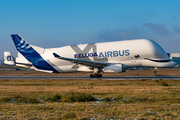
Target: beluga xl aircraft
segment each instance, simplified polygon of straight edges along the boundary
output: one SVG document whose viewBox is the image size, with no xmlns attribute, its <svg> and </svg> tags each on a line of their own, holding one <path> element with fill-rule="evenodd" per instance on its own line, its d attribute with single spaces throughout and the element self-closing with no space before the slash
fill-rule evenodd
<svg viewBox="0 0 180 120">
<path fill-rule="evenodd" d="M 4 52 L 5 62 L 3 63 L 11 65 L 15 64 L 15 65 L 32 69 L 39 71 L 54 73 L 77 72 L 79 71 L 90 72 L 94 72 L 95 73 L 90 75 L 91 78 L 96 77 L 102 77 L 101 72 L 118 73 L 125 72 L 127 68 L 140 67 L 151 67 L 155 68 L 162 67 L 162 68 L 167 67 L 172 67 L 176 65 L 176 63 L 170 59 L 166 52 L 162 48 L 162 47 L 152 40 L 144 39 L 129 40 L 123 41 L 105 42 L 90 44 L 70 45 L 62 47 L 56 48 L 51 48 L 47 49 L 35 46 L 28 43 L 18 34 L 11 35 L 14 42 L 16 48 L 18 52 L 18 57 L 14 61 L 10 53 L 11 52 Z"/>
</svg>

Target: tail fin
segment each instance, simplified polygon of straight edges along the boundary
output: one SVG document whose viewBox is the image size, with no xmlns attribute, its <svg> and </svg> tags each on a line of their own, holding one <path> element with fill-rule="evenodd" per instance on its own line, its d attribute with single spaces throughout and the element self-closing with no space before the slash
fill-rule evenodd
<svg viewBox="0 0 180 120">
<path fill-rule="evenodd" d="M 29 45 L 30 44 L 26 42 L 20 35 L 16 34 L 12 35 L 11 36 L 13 40 L 17 50 L 27 59 L 30 60 L 30 58 L 37 55 L 38 53 Z"/>
<path fill-rule="evenodd" d="M 4 64 L 9 65 L 15 65 L 15 62 L 14 57 L 11 56 L 10 52 L 4 52 Z"/>
<path fill-rule="evenodd" d="M 12 38 L 16 47 L 16 48 L 18 51 L 19 52 L 30 62 L 38 69 L 41 70 L 47 70 L 55 72 L 57 72 L 49 63 L 44 60 L 38 51 L 37 51 L 19 35 L 18 34 L 14 34 L 10 36 L 12 37 Z"/>
</svg>

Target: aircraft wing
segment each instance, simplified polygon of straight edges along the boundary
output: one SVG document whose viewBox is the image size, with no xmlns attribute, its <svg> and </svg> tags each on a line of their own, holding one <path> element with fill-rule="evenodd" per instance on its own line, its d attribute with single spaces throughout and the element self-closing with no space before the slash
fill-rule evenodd
<svg viewBox="0 0 180 120">
<path fill-rule="evenodd" d="M 55 53 L 52 54 L 56 57 L 56 58 L 64 60 L 69 61 L 72 63 L 75 63 L 87 66 L 95 68 L 99 68 L 98 67 L 102 68 L 106 66 L 110 65 L 110 63 L 100 62 L 94 61 L 90 61 L 86 60 L 76 59 L 70 58 L 62 57 Z"/>
</svg>

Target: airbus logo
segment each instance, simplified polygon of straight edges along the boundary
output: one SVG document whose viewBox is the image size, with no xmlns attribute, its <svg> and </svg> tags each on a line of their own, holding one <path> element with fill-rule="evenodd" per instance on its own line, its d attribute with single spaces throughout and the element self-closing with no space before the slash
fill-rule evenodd
<svg viewBox="0 0 180 120">
<path fill-rule="evenodd" d="M 94 57 L 103 58 L 112 57 L 125 56 L 129 56 L 130 55 L 130 51 L 128 50 L 119 50 L 117 51 L 112 51 L 100 52 L 99 55 L 95 52 L 96 53 L 83 53 L 85 54 L 82 53 L 78 54 L 74 54 L 74 58 L 85 58 Z"/>
<path fill-rule="evenodd" d="M 120 50 L 116 51 L 109 51 L 102 53 L 104 52 L 100 52 L 98 59 L 99 58 L 112 57 L 125 56 L 129 56 L 130 54 L 129 50 Z"/>
</svg>

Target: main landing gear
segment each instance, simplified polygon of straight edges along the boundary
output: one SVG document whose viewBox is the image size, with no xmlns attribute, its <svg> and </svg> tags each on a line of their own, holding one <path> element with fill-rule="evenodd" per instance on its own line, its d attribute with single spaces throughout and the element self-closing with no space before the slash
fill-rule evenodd
<svg viewBox="0 0 180 120">
<path fill-rule="evenodd" d="M 101 70 L 98 68 L 94 68 L 94 75 L 92 74 L 91 73 L 90 78 L 101 78 L 102 77 L 102 73 L 101 75 L 100 72 Z"/>
<path fill-rule="evenodd" d="M 102 74 L 93 74 L 95 75 L 91 74 L 90 77 L 91 78 L 101 78 L 102 76 Z"/>
</svg>

